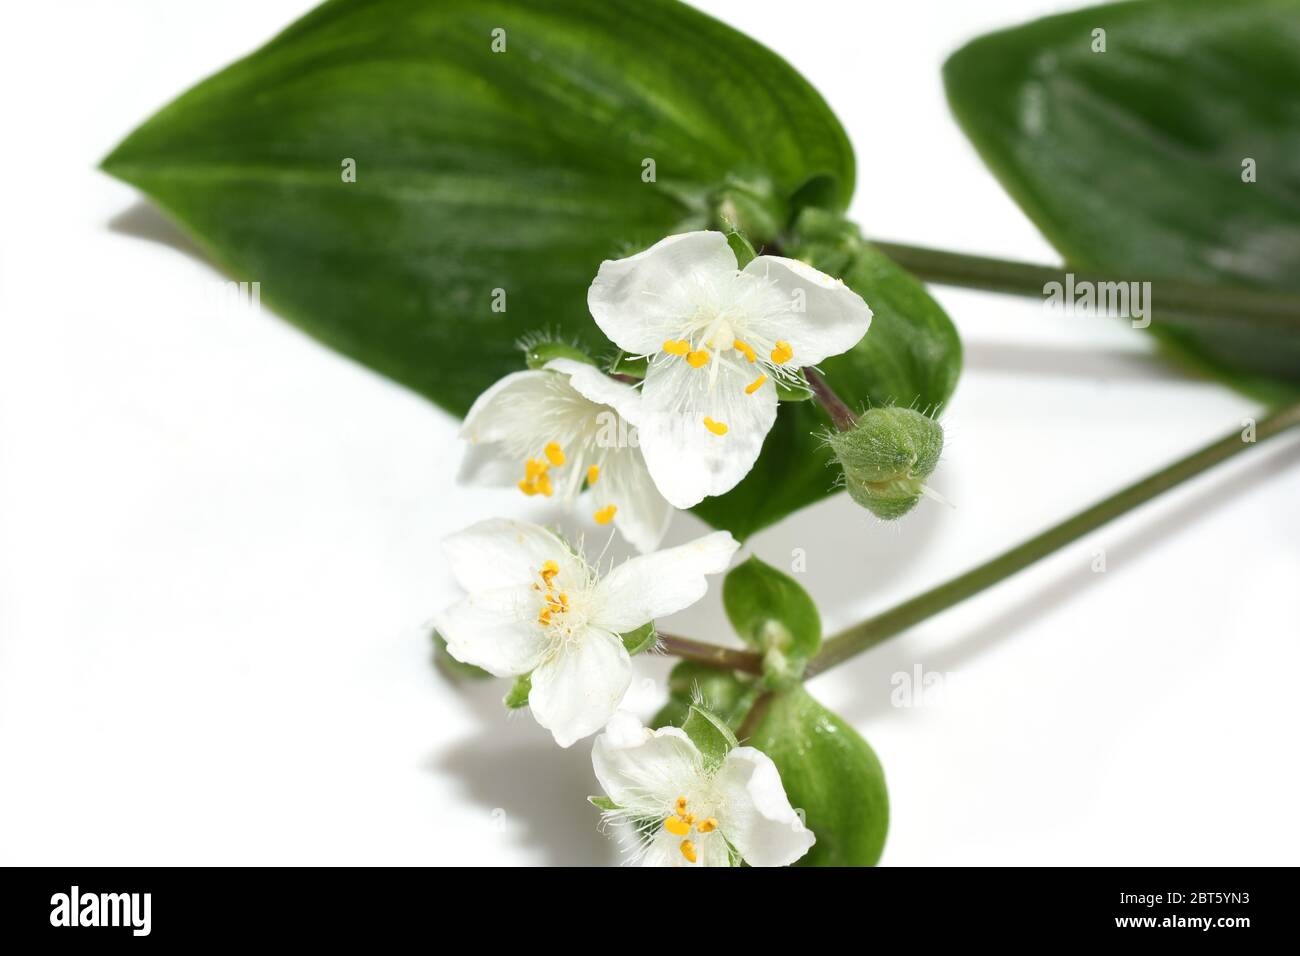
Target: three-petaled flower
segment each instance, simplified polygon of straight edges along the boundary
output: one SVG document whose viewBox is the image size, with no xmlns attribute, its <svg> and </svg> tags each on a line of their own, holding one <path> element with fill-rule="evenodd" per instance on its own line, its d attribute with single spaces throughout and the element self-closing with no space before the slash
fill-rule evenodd
<svg viewBox="0 0 1300 956">
<path fill-rule="evenodd" d="M 608 376 L 592 366 L 570 359 L 554 359 L 542 369 L 515 372 L 500 379 L 477 399 L 465 419 L 460 435 L 489 452 L 507 469 L 496 473 L 528 495 L 558 496 L 571 503 L 585 490 L 593 519 L 600 525 L 612 524 L 641 552 L 653 550 L 663 538 L 673 510 L 654 485 L 638 446 L 635 422 L 641 398 L 637 390 Z"/>
<path fill-rule="evenodd" d="M 645 865 L 684 866 L 725 866 L 744 861 L 752 866 L 785 866 L 798 860 L 816 841 L 790 805 L 775 764 L 762 751 L 746 746 L 732 748 L 716 766 L 710 767 L 698 747 L 682 729 L 671 727 L 651 731 L 626 711 L 615 714 L 593 748 L 593 768 L 612 807 L 605 810 L 606 819 L 630 826 L 635 836 L 634 859 Z"/>
<path fill-rule="evenodd" d="M 444 549 L 452 574 L 469 595 L 438 616 L 435 623 L 454 659 L 480 667 L 499 677 L 531 674 L 530 709 L 562 748 L 602 728 L 618 707 L 631 680 L 631 662 L 621 635 L 697 602 L 707 591 L 706 575 L 724 572 L 739 544 L 727 532 L 715 532 L 684 545 L 629 559 L 603 576 L 551 531 L 527 522 L 489 518 L 444 539 Z"/>
<path fill-rule="evenodd" d="M 861 297 L 841 282 L 795 259 L 758 255 L 742 271 L 724 234 L 717 232 L 693 232 L 669 237 L 631 257 L 603 262 L 587 296 L 590 312 L 605 335 L 628 354 L 649 357 L 638 421 L 641 450 L 658 489 L 673 506 L 683 509 L 730 490 L 751 470 L 777 414 L 777 381 L 802 386 L 801 369 L 852 348 L 869 329 L 872 313 Z"/>
</svg>

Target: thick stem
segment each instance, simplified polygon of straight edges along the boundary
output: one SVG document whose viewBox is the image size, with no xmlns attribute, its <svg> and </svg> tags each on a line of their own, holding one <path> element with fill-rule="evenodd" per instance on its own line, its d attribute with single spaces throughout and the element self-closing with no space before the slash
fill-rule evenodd
<svg viewBox="0 0 1300 956">
<path fill-rule="evenodd" d="M 949 285 L 1042 298 L 1046 296 L 1045 286 L 1053 282 L 1065 283 L 1067 272 L 1073 274 L 1075 288 L 1085 282 L 1151 281 L 1151 287 L 1147 305 L 1156 304 L 1162 316 L 1177 318 L 1186 323 L 1227 324 L 1293 332 L 1300 329 L 1300 295 L 1196 284 L 1148 276 L 1105 275 L 1053 266 L 1045 266 L 872 240 L 873 245 L 903 267 L 923 280 Z"/>
<path fill-rule="evenodd" d="M 838 431 L 850 431 L 856 424 L 856 416 L 849 407 L 834 391 L 821 375 L 812 367 L 804 367 L 802 372 L 815 397 L 829 415 Z"/>
<path fill-rule="evenodd" d="M 1251 447 L 1240 432 L 1234 432 L 1128 487 L 989 561 L 827 640 L 819 653 L 809 664 L 805 676 L 810 676 L 842 662 L 1021 571 L 1033 563 L 1176 486 Z M 1256 424 L 1255 441 L 1261 441 L 1300 425 L 1300 401 L 1273 412 Z"/>
<path fill-rule="evenodd" d="M 728 648 L 659 632 L 659 645 L 664 652 L 683 658 L 723 669 L 733 670 L 756 675 L 762 674 L 762 658 L 756 653 Z"/>
</svg>

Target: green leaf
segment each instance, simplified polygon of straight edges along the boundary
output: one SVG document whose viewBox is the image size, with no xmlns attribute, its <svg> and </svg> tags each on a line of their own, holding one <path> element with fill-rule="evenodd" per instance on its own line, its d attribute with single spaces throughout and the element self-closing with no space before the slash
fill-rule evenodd
<svg viewBox="0 0 1300 956">
<path fill-rule="evenodd" d="M 820 363 L 828 381 L 851 408 L 897 405 L 929 411 L 942 407 L 955 387 L 961 370 L 962 346 L 952 322 L 919 282 L 863 239 L 857 227 L 836 214 L 809 208 L 796 221 L 785 252 L 841 279 L 865 299 L 875 314 L 869 332 L 851 351 Z M 831 453 L 815 435 L 825 431 L 830 421 L 815 402 L 781 403 L 776 424 L 766 439 L 762 456 L 744 480 L 725 497 L 707 499 L 692 510 L 703 519 L 743 539 L 784 516 L 816 502 L 835 489 L 836 474 Z"/>
<path fill-rule="evenodd" d="M 1300 7 L 1292 0 L 1157 0 L 1090 8 L 979 38 L 952 55 L 943 70 L 949 101 L 962 127 L 1002 184 L 1073 268 L 1154 283 L 1151 331 L 1176 353 L 1265 398 L 1293 394 L 1300 385 L 1300 336 L 1294 327 L 1199 321 L 1160 312 L 1159 278 L 1278 291 L 1300 290 L 1300 116 L 1294 106 L 1300 85 Z M 1243 182 L 1243 161 L 1254 160 L 1257 182 Z M 1105 30 L 1105 52 L 1094 52 L 1094 30 Z"/>
<path fill-rule="evenodd" d="M 810 659 L 820 648 L 822 633 L 820 617 L 816 605 L 806 591 L 791 577 L 753 556 L 730 571 L 725 577 L 722 592 L 725 610 L 736 633 L 751 646 L 763 652 L 775 649 L 792 658 Z"/>
<path fill-rule="evenodd" d="M 636 630 L 620 635 L 627 651 L 630 656 L 635 656 L 655 646 L 658 641 L 658 635 L 653 622 L 649 622 Z"/>
<path fill-rule="evenodd" d="M 873 866 L 880 858 L 888 827 L 888 799 L 882 768 L 872 748 L 848 724 L 813 700 L 801 686 L 772 694 L 748 743 L 767 754 L 775 763 L 792 806 L 803 811 L 806 823 L 816 836 L 816 845 L 797 865 L 816 866 Z"/>
<path fill-rule="evenodd" d="M 541 4 L 527 0 L 334 0 L 309 13 L 259 50 L 188 91 L 131 134 L 102 164 L 107 171 L 143 190 L 195 235 L 237 276 L 260 281 L 263 301 L 325 342 L 462 414 L 484 388 L 519 366 L 514 340 L 531 329 L 549 328 L 595 354 L 611 350 L 586 311 L 586 292 L 602 259 L 624 255 L 685 227 L 705 227 L 718 190 L 737 177 L 770 184 L 777 197 L 789 197 L 816 176 L 836 181 L 833 204 L 841 209 L 852 192 L 855 162 L 844 132 L 820 96 L 780 58 L 745 36 L 675 0 L 570 0 Z M 356 160 L 356 182 L 343 182 L 342 162 Z M 495 289 L 505 290 L 506 312 L 492 311 Z M 493 52 L 493 30 L 505 30 L 505 52 Z M 644 182 L 645 160 L 654 160 L 654 182 Z"/>
<path fill-rule="evenodd" d="M 738 729 L 761 690 L 752 678 L 691 661 L 680 661 L 669 674 L 669 700 L 651 722 L 657 728 L 671 725 L 680 727 L 686 720 L 692 703 L 698 703 L 723 720 L 734 733 Z"/>
<path fill-rule="evenodd" d="M 460 682 L 466 680 L 490 679 L 493 675 L 479 667 L 461 662 L 452 657 L 447 649 L 446 641 L 437 630 L 432 630 L 431 636 L 435 644 L 434 657 L 435 665 L 442 674 L 453 682 Z"/>
<path fill-rule="evenodd" d="M 854 160 L 846 135 L 821 97 L 789 65 L 754 41 L 675 0 L 425 0 L 332 0 L 298 21 L 264 47 L 190 90 L 134 131 L 102 163 L 107 171 L 146 192 L 239 279 L 260 282 L 262 300 L 315 337 L 462 415 L 487 386 L 520 366 L 515 339 L 541 327 L 599 359 L 613 352 L 587 313 L 585 295 L 601 261 L 636 251 L 671 233 L 706 227 L 722 214 L 745 221 L 755 237 L 810 207 L 842 211 L 853 192 Z M 861 360 L 831 360 L 851 381 L 835 382 L 853 397 L 929 406 L 946 400 L 955 371 L 915 367 L 916 359 L 955 354 L 946 333 L 936 340 L 923 291 L 918 314 L 890 306 L 897 276 L 876 277 L 861 269 L 851 281 L 878 315 Z M 752 478 L 733 494 L 698 509 L 706 519 L 743 537 L 826 495 L 832 485 L 813 431 L 825 423 L 810 402 L 782 404 L 782 415 Z M 894 344 L 897 321 L 925 348 L 875 363 Z M 505 30 L 505 52 L 492 52 L 495 29 Z M 344 182 L 343 163 L 355 162 L 355 182 Z"/>
<path fill-rule="evenodd" d="M 531 688 L 531 675 L 527 674 L 518 677 L 512 687 L 503 700 L 504 705 L 509 709 L 520 709 L 528 705 Z"/>
<path fill-rule="evenodd" d="M 707 767 L 716 767 L 720 765 L 728 752 L 739 744 L 734 733 L 722 718 L 698 705 L 692 704 L 688 710 L 687 717 L 680 727 L 701 752 Z"/>
</svg>

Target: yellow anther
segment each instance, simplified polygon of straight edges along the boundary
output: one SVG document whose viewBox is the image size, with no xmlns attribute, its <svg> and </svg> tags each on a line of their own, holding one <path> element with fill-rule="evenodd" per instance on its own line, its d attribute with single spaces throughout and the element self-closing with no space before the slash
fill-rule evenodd
<svg viewBox="0 0 1300 956">
<path fill-rule="evenodd" d="M 728 430 L 728 426 L 724 423 L 716 421 L 711 418 L 706 416 L 703 420 L 704 426 L 713 434 L 719 436 L 725 435 Z"/>
<path fill-rule="evenodd" d="M 546 474 L 549 467 L 547 463 L 538 459 L 528 459 L 525 464 L 525 480 L 532 480 Z"/>
<path fill-rule="evenodd" d="M 733 348 L 741 352 L 749 363 L 754 363 L 756 360 L 756 355 L 752 347 L 741 340 L 736 339 L 733 344 Z"/>
<path fill-rule="evenodd" d="M 688 825 L 695 823 L 695 818 L 693 814 L 686 813 L 681 819 Z"/>
<path fill-rule="evenodd" d="M 676 801 L 675 806 L 676 814 L 683 817 L 686 813 L 687 805 L 687 798 L 684 796 L 679 796 Z"/>
<path fill-rule="evenodd" d="M 565 454 L 557 442 L 549 442 L 544 449 L 544 453 L 550 464 L 557 467 L 562 466 L 565 462 Z"/>
<path fill-rule="evenodd" d="M 560 604 L 563 608 L 567 610 L 569 604 L 569 600 L 566 593 L 559 593 L 558 598 Z"/>
<path fill-rule="evenodd" d="M 587 471 L 587 484 L 590 486 L 595 484 L 599 478 L 600 472 L 599 466 L 592 464 Z"/>
<path fill-rule="evenodd" d="M 664 820 L 664 828 L 673 835 L 683 837 L 687 836 L 691 829 L 691 825 L 678 816 L 670 816 Z"/>
<path fill-rule="evenodd" d="M 689 840 L 683 840 L 680 845 L 680 850 L 683 856 L 692 864 L 696 863 L 698 858 L 696 852 L 693 842 Z"/>
<path fill-rule="evenodd" d="M 767 381 L 767 374 L 761 374 L 758 378 L 747 386 L 746 386 L 744 390 L 746 394 L 752 395 Z"/>
<path fill-rule="evenodd" d="M 551 609 L 548 607 L 541 610 L 538 617 L 538 622 L 544 626 L 549 626 L 551 623 Z"/>
<path fill-rule="evenodd" d="M 779 340 L 775 343 L 775 347 L 771 352 L 771 358 L 774 363 L 780 365 L 790 360 L 793 356 L 793 350 L 789 342 L 784 340 Z"/>
<path fill-rule="evenodd" d="M 531 480 L 526 479 L 518 481 L 518 487 L 525 495 L 532 496 L 536 495 L 538 492 L 537 484 Z"/>
<path fill-rule="evenodd" d="M 686 357 L 688 364 L 694 368 L 700 368 L 707 364 L 710 356 L 708 350 L 700 350 L 691 351 Z"/>
<path fill-rule="evenodd" d="M 549 589 L 553 579 L 559 572 L 559 565 L 553 560 L 547 560 L 543 565 L 539 572 Z"/>
<path fill-rule="evenodd" d="M 596 511 L 593 516 L 595 521 L 599 524 L 604 525 L 609 523 L 613 518 L 617 510 L 617 505 L 610 504 Z"/>
<path fill-rule="evenodd" d="M 684 356 L 690 351 L 690 343 L 685 340 L 666 340 L 662 347 L 665 352 L 675 355 Z"/>
<path fill-rule="evenodd" d="M 716 818 L 710 817 L 705 820 L 700 822 L 696 825 L 696 829 L 701 833 L 708 833 L 717 829 L 718 824 Z"/>
<path fill-rule="evenodd" d="M 535 481 L 538 492 L 547 497 L 552 496 L 553 492 L 552 484 L 548 475 L 543 472 Z"/>
</svg>

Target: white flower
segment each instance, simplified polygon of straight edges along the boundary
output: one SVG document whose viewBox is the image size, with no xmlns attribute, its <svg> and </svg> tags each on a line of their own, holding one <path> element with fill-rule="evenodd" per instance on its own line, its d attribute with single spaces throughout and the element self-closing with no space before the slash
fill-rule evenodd
<svg viewBox="0 0 1300 956">
<path fill-rule="evenodd" d="M 861 297 L 842 283 L 794 259 L 759 255 L 741 271 L 723 233 L 693 232 L 669 237 L 630 258 L 603 262 L 588 294 L 588 307 L 601 330 L 626 353 L 651 357 L 643 387 L 639 426 L 642 453 L 659 490 L 675 507 L 686 508 L 732 489 L 751 469 L 777 413 L 776 379 L 801 385 L 800 369 L 852 348 L 870 328 L 871 311 Z"/>
<path fill-rule="evenodd" d="M 496 382 L 475 401 L 463 423 L 461 436 L 489 453 L 496 461 L 473 460 L 472 465 L 496 466 L 495 476 L 516 484 L 524 494 L 550 496 L 557 492 L 569 504 L 585 489 L 594 521 L 603 525 L 613 523 L 627 541 L 642 552 L 653 550 L 663 538 L 673 510 L 656 488 L 637 443 L 635 421 L 641 398 L 636 389 L 607 376 L 591 365 L 569 359 L 554 359 L 544 369 L 515 372 Z"/>
<path fill-rule="evenodd" d="M 739 544 L 726 532 L 715 532 L 684 545 L 631 559 L 602 576 L 552 532 L 528 522 L 490 518 L 449 536 L 443 544 L 451 571 L 468 596 L 446 610 L 435 623 L 454 659 L 481 667 L 499 677 L 532 674 L 529 704 L 536 719 L 563 748 L 600 729 L 619 705 L 631 680 L 631 660 L 619 635 L 697 602 L 707 591 L 706 575 L 724 572 Z"/>
<path fill-rule="evenodd" d="M 607 818 L 634 826 L 639 837 L 636 852 L 643 865 L 689 866 L 727 866 L 743 860 L 752 866 L 785 866 L 797 861 L 816 841 L 790 805 L 774 763 L 764 753 L 749 746 L 734 747 L 714 770 L 708 769 L 698 748 L 682 730 L 671 726 L 652 732 L 627 712 L 618 712 L 593 747 L 593 769 L 606 795 L 619 808 L 606 813 Z"/>
</svg>

